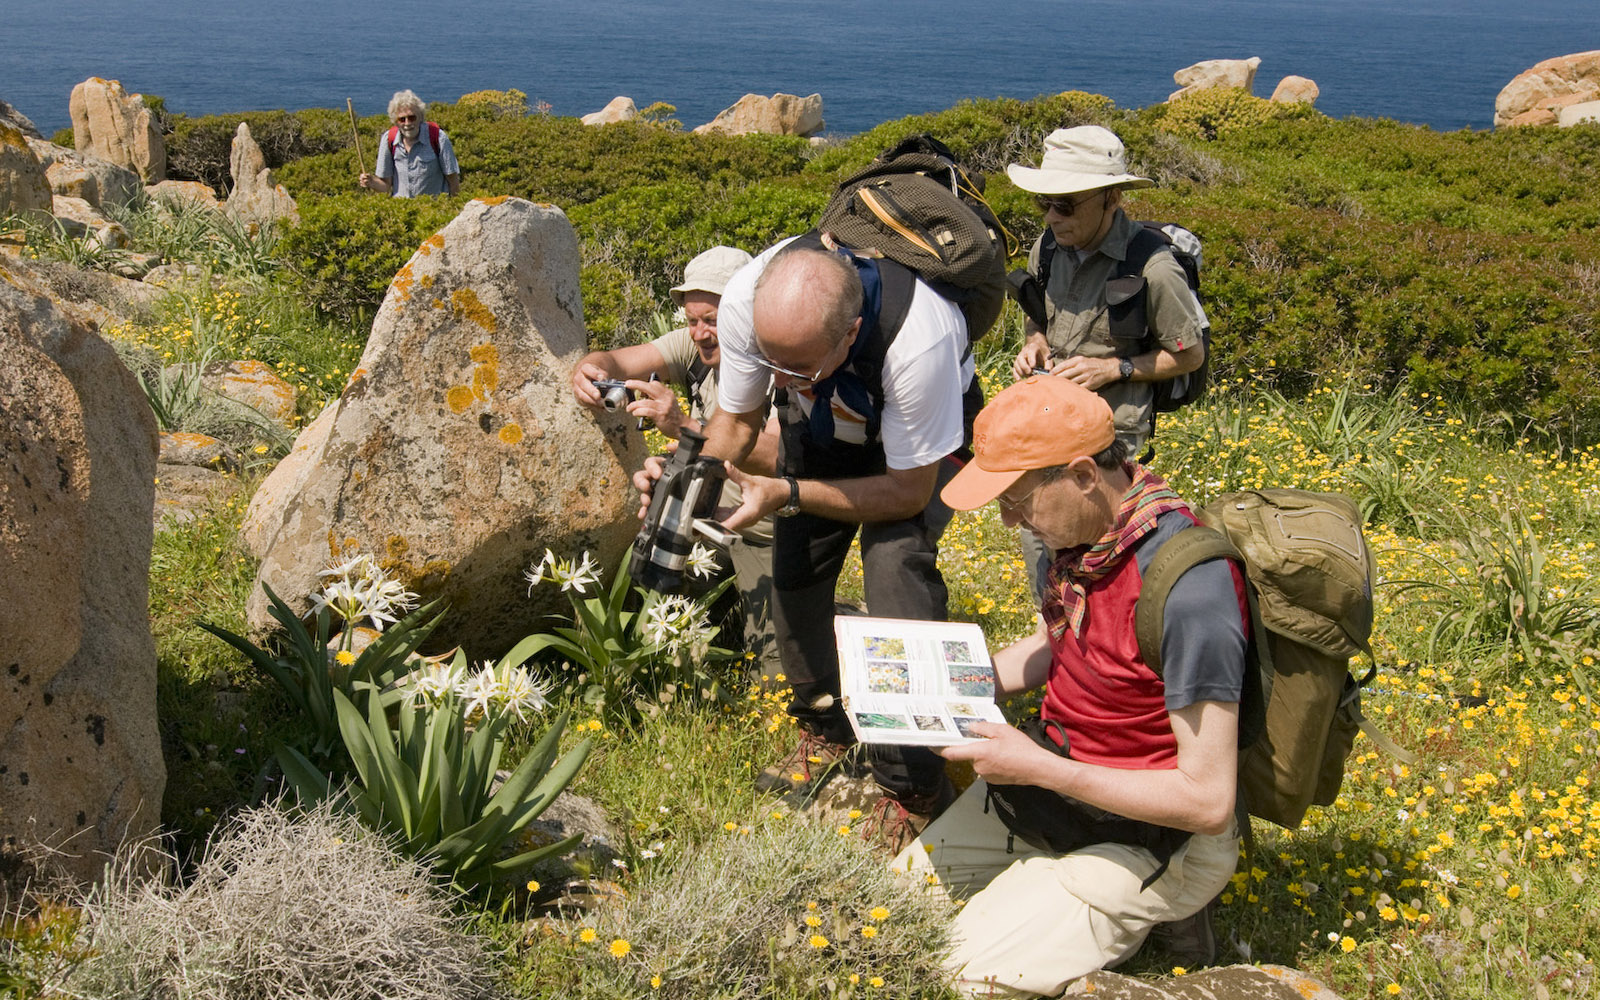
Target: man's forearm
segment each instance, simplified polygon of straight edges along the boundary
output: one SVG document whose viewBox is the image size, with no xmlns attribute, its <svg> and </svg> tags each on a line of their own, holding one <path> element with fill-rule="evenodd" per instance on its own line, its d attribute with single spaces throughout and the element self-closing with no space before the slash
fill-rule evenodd
<svg viewBox="0 0 1600 1000">
<path fill-rule="evenodd" d="M 910 470 L 894 470 L 878 475 L 836 480 L 800 479 L 801 509 L 806 513 L 837 520 L 865 523 L 900 520 L 914 516 L 927 506 L 931 498 L 936 476 L 936 465 Z"/>
<path fill-rule="evenodd" d="M 724 459 L 742 468 L 756 449 L 762 427 L 761 413 L 739 414 L 719 409 L 703 425 L 703 432 L 707 440 L 702 452 L 704 456 Z"/>
</svg>

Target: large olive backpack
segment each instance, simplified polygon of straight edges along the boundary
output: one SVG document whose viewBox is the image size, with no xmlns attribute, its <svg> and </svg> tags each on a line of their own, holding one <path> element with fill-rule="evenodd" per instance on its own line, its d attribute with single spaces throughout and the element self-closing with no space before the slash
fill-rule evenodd
<svg viewBox="0 0 1600 1000">
<path fill-rule="evenodd" d="M 1199 512 L 1202 524 L 1183 530 L 1163 544 L 1145 573 L 1135 616 L 1136 635 L 1144 661 L 1160 675 L 1163 613 L 1172 586 L 1187 569 L 1208 559 L 1229 558 L 1241 564 L 1246 575 L 1252 630 L 1240 709 L 1239 793 L 1242 810 L 1283 827 L 1298 829 L 1310 804 L 1329 805 L 1336 798 L 1358 728 L 1383 749 L 1407 763 L 1415 759 L 1372 726 L 1360 712 L 1360 691 L 1377 673 L 1369 641 L 1372 626 L 1374 566 L 1356 506 L 1343 496 L 1290 489 L 1265 489 L 1224 495 Z M 1372 666 L 1359 680 L 1349 671 L 1349 660 L 1363 652 Z"/>
</svg>

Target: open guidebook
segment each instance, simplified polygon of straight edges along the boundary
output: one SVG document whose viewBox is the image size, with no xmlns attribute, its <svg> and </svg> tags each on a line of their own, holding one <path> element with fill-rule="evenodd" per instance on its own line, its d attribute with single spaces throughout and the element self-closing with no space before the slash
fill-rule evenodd
<svg viewBox="0 0 1600 1000">
<path fill-rule="evenodd" d="M 862 617 L 840 616 L 835 619 L 844 707 L 857 738 L 863 743 L 939 746 L 971 742 L 980 738 L 969 733 L 968 727 L 977 721 L 1006 722 L 995 701 L 995 673 L 981 628 L 975 624 Z"/>
</svg>

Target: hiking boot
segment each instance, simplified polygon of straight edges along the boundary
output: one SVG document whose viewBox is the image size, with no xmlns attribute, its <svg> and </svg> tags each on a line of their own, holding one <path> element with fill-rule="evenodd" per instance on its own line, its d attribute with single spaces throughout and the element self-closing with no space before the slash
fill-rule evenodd
<svg viewBox="0 0 1600 1000">
<path fill-rule="evenodd" d="M 820 735 L 803 730 L 796 746 L 785 758 L 763 770 L 756 778 L 755 784 L 758 791 L 797 794 L 801 797 L 812 797 L 836 771 L 852 775 L 865 773 L 859 744 L 848 745 L 830 742 Z"/>
<path fill-rule="evenodd" d="M 869 816 L 861 822 L 861 836 L 891 859 L 897 856 L 920 835 L 923 830 L 956 799 L 955 787 L 945 778 L 938 791 L 922 796 L 899 799 L 885 792 L 881 795 Z"/>
<path fill-rule="evenodd" d="M 1180 920 L 1155 924 L 1148 939 L 1162 948 L 1170 958 L 1172 964 L 1193 970 L 1216 964 L 1217 949 L 1212 920 L 1212 915 L 1215 903 L 1211 902 L 1189 917 Z"/>
</svg>

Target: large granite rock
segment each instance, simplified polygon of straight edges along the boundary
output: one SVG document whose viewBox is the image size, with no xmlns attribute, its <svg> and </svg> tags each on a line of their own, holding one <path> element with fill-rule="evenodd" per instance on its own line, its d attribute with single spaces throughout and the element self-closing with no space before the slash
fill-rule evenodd
<svg viewBox="0 0 1600 1000">
<path fill-rule="evenodd" d="M 1496 97 L 1494 126 L 1557 124 L 1559 109 L 1566 106 L 1600 99 L 1600 49 L 1545 60 L 1518 75 L 1503 88 Z"/>
<path fill-rule="evenodd" d="M 1270 98 L 1271 101 L 1281 103 L 1300 103 L 1314 105 L 1320 94 L 1320 89 L 1314 80 L 1301 76 L 1291 75 L 1283 78 L 1278 84 Z"/>
<path fill-rule="evenodd" d="M 247 123 L 240 122 L 231 146 L 230 171 L 235 185 L 226 202 L 226 213 L 241 221 L 262 224 L 282 219 L 298 225 L 299 219 L 296 203 L 283 186 L 277 183 L 271 170 L 267 168 L 259 145 L 254 141 Z"/>
<path fill-rule="evenodd" d="M 1173 74 L 1174 81 L 1181 89 L 1170 95 L 1169 101 L 1200 90 L 1218 88 L 1240 88 L 1248 92 L 1252 90 L 1255 76 L 1261 61 L 1258 56 L 1247 59 L 1222 59 L 1206 60 L 1181 69 Z"/>
<path fill-rule="evenodd" d="M 143 196 L 143 186 L 137 174 L 132 171 L 95 156 L 39 139 L 29 139 L 29 146 L 44 167 L 52 191 L 55 195 L 79 198 L 98 209 L 125 207 Z"/>
<path fill-rule="evenodd" d="M 27 858 L 31 843 L 59 845 L 68 856 L 58 859 L 69 874 L 90 881 L 122 840 L 149 834 L 158 826 L 165 776 L 156 721 L 156 658 L 147 612 L 156 447 L 155 420 L 136 382 L 106 342 L 52 304 L 47 289 L 0 256 L 0 487 L 0 633 L 6 640 L 0 659 L 0 875 L 12 886 L 30 874 Z"/>
<path fill-rule="evenodd" d="M 719 113 L 713 120 L 694 129 L 695 133 L 721 132 L 728 134 L 758 133 L 811 136 L 823 128 L 823 102 L 819 93 L 802 98 L 795 95 L 778 93 L 768 97 L 748 93 L 732 106 Z"/>
<path fill-rule="evenodd" d="M 1595 123 L 1600 122 L 1600 100 L 1591 100 L 1568 105 L 1559 109 L 1557 124 L 1562 127 L 1569 127 L 1582 123 Z"/>
<path fill-rule="evenodd" d="M 628 480 L 645 455 L 629 420 L 595 416 L 572 400 L 567 375 L 586 348 L 575 232 L 560 209 L 516 199 L 473 200 L 443 231 L 428 239 L 393 279 L 359 364 L 338 401 L 316 419 L 252 503 L 245 543 L 263 554 L 259 578 L 247 610 L 253 628 L 270 627 L 262 583 L 302 610 L 322 568 L 355 550 L 373 554 L 390 574 L 427 599 L 445 597 L 454 610 L 434 637 L 435 645 L 463 644 L 475 658 L 494 655 L 543 625 L 544 615 L 567 607 L 555 588 L 536 588 L 531 599 L 522 574 L 548 549 L 571 555 L 589 549 L 607 568 L 614 565 L 636 530 L 637 497 Z"/>
<path fill-rule="evenodd" d="M 69 110 L 73 126 L 75 148 L 134 171 L 147 184 L 165 179 L 166 159 L 164 143 L 154 114 L 143 103 L 141 94 L 128 94 L 119 81 L 93 77 L 75 86 L 70 97 Z"/>
<path fill-rule="evenodd" d="M 36 213 L 48 213 L 51 208 L 51 188 L 44 167 L 30 147 L 26 136 L 18 129 L 0 121 L 0 215 L 29 212 Z"/>
<path fill-rule="evenodd" d="M 1064 992 L 1063 997 L 1091 996 L 1096 1000 L 1339 1000 L 1338 996 L 1320 982 L 1296 970 L 1274 965 L 1236 965 L 1211 969 L 1163 980 L 1140 979 L 1105 971 L 1096 972 L 1074 981 Z"/>
<path fill-rule="evenodd" d="M 595 126 L 631 120 L 637 117 L 638 109 L 632 97 L 619 96 L 611 100 L 602 110 L 581 116 L 581 124 Z"/>
</svg>

